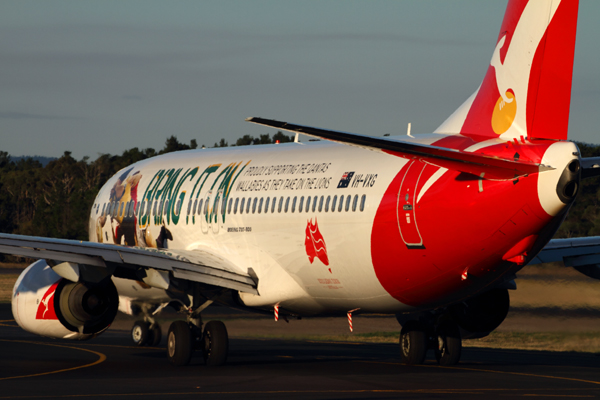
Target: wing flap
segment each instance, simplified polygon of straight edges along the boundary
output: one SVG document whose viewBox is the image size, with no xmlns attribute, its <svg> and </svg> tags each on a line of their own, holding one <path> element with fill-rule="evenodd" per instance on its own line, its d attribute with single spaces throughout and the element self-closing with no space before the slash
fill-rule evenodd
<svg viewBox="0 0 600 400">
<path fill-rule="evenodd" d="M 184 251 L 168 249 L 162 250 L 145 248 L 129 247 L 107 244 L 80 241 L 5 234 L 0 234 L 0 252 L 3 253 L 33 258 L 75 262 L 76 263 L 106 267 L 108 263 L 116 264 L 127 268 L 143 267 L 172 272 L 174 276 L 190 280 L 255 294 L 257 285 L 254 279 L 240 268 L 227 260 L 206 250 L 196 250 Z"/>
<path fill-rule="evenodd" d="M 537 163 L 507 159 L 452 149 L 410 142 L 406 142 L 384 137 L 375 137 L 292 124 L 274 120 L 253 117 L 246 119 L 246 121 L 292 132 L 296 132 L 315 137 L 354 146 L 383 152 L 405 158 L 418 158 L 428 163 L 449 169 L 457 170 L 478 176 L 484 175 L 486 179 L 513 179 L 517 177 L 553 169 L 552 167 Z"/>
</svg>

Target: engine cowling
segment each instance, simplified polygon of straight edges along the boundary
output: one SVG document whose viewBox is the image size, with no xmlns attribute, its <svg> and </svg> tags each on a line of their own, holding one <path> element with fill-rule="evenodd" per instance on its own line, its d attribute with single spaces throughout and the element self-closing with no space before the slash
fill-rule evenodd
<svg viewBox="0 0 600 400">
<path fill-rule="evenodd" d="M 39 260 L 28 267 L 22 272 L 15 284 L 12 296 L 12 310 L 14 318 L 21 328 L 29 332 L 48 337 L 81 340 L 92 338 L 107 329 L 114 319 L 118 309 L 118 293 L 110 278 L 101 284 L 91 284 L 79 282 L 72 282 L 59 276 L 52 269 L 44 260 Z"/>
<path fill-rule="evenodd" d="M 489 333 L 498 327 L 504 320 L 508 313 L 510 305 L 510 300 L 508 290 L 504 289 L 496 288 L 476 296 L 454 305 L 449 308 L 450 313 L 459 326 L 466 331 L 476 333 Z"/>
</svg>

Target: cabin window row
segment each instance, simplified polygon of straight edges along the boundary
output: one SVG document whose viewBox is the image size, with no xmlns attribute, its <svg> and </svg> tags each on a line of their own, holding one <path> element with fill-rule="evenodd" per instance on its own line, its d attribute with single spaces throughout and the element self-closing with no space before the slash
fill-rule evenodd
<svg viewBox="0 0 600 400">
<path fill-rule="evenodd" d="M 220 213 L 225 214 L 275 213 L 330 212 L 349 212 L 364 211 L 366 200 L 366 195 L 356 195 L 326 196 L 322 196 L 266 197 L 230 198 L 227 204 L 224 198 L 222 202 L 217 199 L 217 204 L 221 205 Z M 102 216 L 123 217 L 121 218 L 145 215 L 166 215 L 169 208 L 169 201 L 138 202 L 136 207 L 133 200 L 128 202 L 116 202 L 104 203 L 101 214 Z M 203 215 L 207 213 L 211 198 L 207 197 L 206 199 L 198 199 L 188 201 L 187 215 Z M 178 199 L 175 209 L 175 215 L 179 215 L 183 204 Z M 100 207 L 99 203 L 96 212 L 97 214 Z"/>
<path fill-rule="evenodd" d="M 150 214 L 151 207 L 147 207 L 148 203 L 147 201 L 143 202 L 138 202 L 136 207 L 133 200 L 128 202 L 116 202 L 104 203 L 101 214 L 103 216 L 112 216 L 113 218 L 122 217 L 122 218 L 143 215 L 146 213 Z M 169 200 L 163 201 L 155 200 L 153 204 L 152 215 L 165 215 L 169 209 Z M 176 215 L 180 215 L 182 203 L 178 200 L 174 210 Z M 98 208 L 96 212 L 100 209 L 98 204 Z"/>
<path fill-rule="evenodd" d="M 316 196 L 272 197 L 260 198 L 256 197 L 242 198 L 230 198 L 226 210 L 227 214 L 273 213 L 318 212 L 354 212 L 358 210 L 364 211 L 366 200 L 366 195 L 362 195 L 359 203 L 359 195 L 334 196 Z M 224 207 L 221 212 L 225 213 Z"/>
</svg>

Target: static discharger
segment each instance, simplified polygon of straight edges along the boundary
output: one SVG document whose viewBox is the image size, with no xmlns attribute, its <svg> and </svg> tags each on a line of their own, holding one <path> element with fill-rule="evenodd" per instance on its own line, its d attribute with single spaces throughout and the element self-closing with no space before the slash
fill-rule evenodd
<svg viewBox="0 0 600 400">
<path fill-rule="evenodd" d="M 274 307 L 274 318 L 275 322 L 277 322 L 279 318 L 279 303 L 277 303 Z"/>
</svg>

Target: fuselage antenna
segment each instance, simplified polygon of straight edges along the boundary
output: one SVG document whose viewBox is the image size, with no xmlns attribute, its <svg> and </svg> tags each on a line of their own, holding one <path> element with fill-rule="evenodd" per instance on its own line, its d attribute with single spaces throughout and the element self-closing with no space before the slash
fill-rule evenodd
<svg viewBox="0 0 600 400">
<path fill-rule="evenodd" d="M 415 137 L 411 135 L 411 123 L 408 123 L 407 132 L 407 136 L 412 137 L 410 138 L 414 138 Z"/>
</svg>

